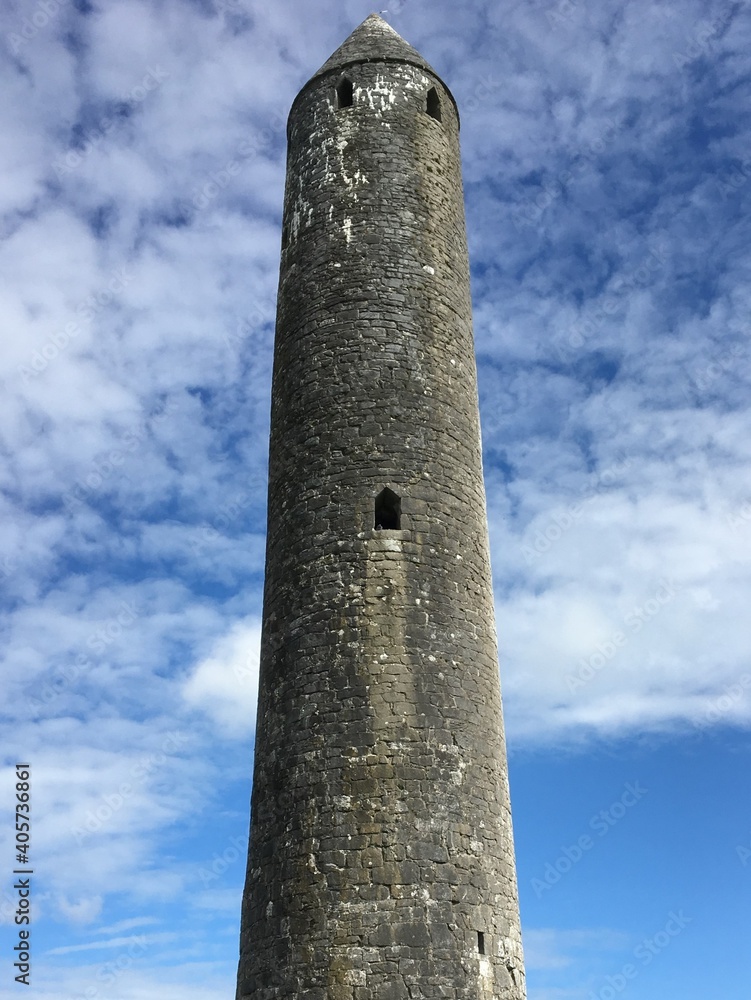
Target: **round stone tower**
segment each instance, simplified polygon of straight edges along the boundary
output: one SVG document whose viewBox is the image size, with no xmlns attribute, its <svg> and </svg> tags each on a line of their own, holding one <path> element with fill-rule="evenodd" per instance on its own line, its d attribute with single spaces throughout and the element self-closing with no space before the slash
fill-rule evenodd
<svg viewBox="0 0 751 1000">
<path fill-rule="evenodd" d="M 370 15 L 303 88 L 291 109 L 272 400 L 266 577 L 250 845 L 242 923 L 238 997 L 259 1000 L 523 1000 L 525 992 L 484 498 L 457 114 L 452 95 L 427 62 L 377 15 Z"/>
</svg>

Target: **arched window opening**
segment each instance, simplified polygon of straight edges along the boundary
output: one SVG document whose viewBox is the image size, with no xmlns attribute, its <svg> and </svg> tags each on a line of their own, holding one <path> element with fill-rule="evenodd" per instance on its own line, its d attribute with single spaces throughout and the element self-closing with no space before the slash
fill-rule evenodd
<svg viewBox="0 0 751 1000">
<path fill-rule="evenodd" d="M 375 499 L 375 510 L 374 525 L 376 530 L 395 530 L 400 528 L 401 514 L 401 498 L 388 488 L 384 488 Z"/>
<path fill-rule="evenodd" d="M 440 99 L 437 90 L 433 87 L 427 92 L 426 109 L 428 114 L 437 121 L 441 121 L 441 110 Z"/>
<path fill-rule="evenodd" d="M 337 102 L 337 109 L 353 106 L 354 89 L 352 81 L 345 77 L 338 83 L 336 88 Z"/>
</svg>

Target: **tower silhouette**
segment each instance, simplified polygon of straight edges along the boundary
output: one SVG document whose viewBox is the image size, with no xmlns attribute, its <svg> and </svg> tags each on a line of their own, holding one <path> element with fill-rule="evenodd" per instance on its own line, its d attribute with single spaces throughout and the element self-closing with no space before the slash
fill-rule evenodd
<svg viewBox="0 0 751 1000">
<path fill-rule="evenodd" d="M 481 453 L 457 114 L 452 94 L 425 60 L 375 13 L 359 26 L 296 96 L 288 122 L 288 155 L 272 397 L 266 574 L 249 857 L 242 920 L 237 1000 L 405 1000 L 418 998 L 524 1000 L 525 990 L 501 706 Z"/>
</svg>

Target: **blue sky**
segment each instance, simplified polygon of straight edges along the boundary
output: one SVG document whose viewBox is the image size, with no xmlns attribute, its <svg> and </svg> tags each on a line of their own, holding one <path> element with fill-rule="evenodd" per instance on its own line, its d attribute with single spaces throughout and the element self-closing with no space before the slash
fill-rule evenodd
<svg viewBox="0 0 751 1000">
<path fill-rule="evenodd" d="M 384 16 L 445 78 L 460 106 L 489 517 L 530 1000 L 663 1000 L 748 999 L 751 878 L 749 590 L 751 543 L 751 438 L 748 419 L 751 22 L 747 1 L 515 0 L 499 4 L 396 1 Z M 288 109 L 298 89 L 371 9 L 360 2 L 213 0 L 8 0 L 0 14 L 3 143 L 0 191 L 3 347 L 0 353 L 0 582 L 3 612 L 2 969 L 0 1000 L 19 995 L 11 973 L 12 765 L 21 758 L 33 764 L 34 996 L 44 1000 L 232 997 L 248 815 L 263 565 L 269 392 Z"/>
</svg>

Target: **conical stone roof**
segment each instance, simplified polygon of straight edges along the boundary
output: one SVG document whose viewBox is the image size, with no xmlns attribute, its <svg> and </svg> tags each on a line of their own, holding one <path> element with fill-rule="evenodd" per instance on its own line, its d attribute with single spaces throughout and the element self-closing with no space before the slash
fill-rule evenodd
<svg viewBox="0 0 751 1000">
<path fill-rule="evenodd" d="M 427 61 L 410 45 L 382 18 L 377 13 L 372 13 L 359 25 L 314 75 L 311 79 L 315 79 L 323 74 L 340 69 L 352 63 L 379 61 L 397 61 L 409 63 L 420 67 L 437 77 L 436 73 Z"/>
</svg>

